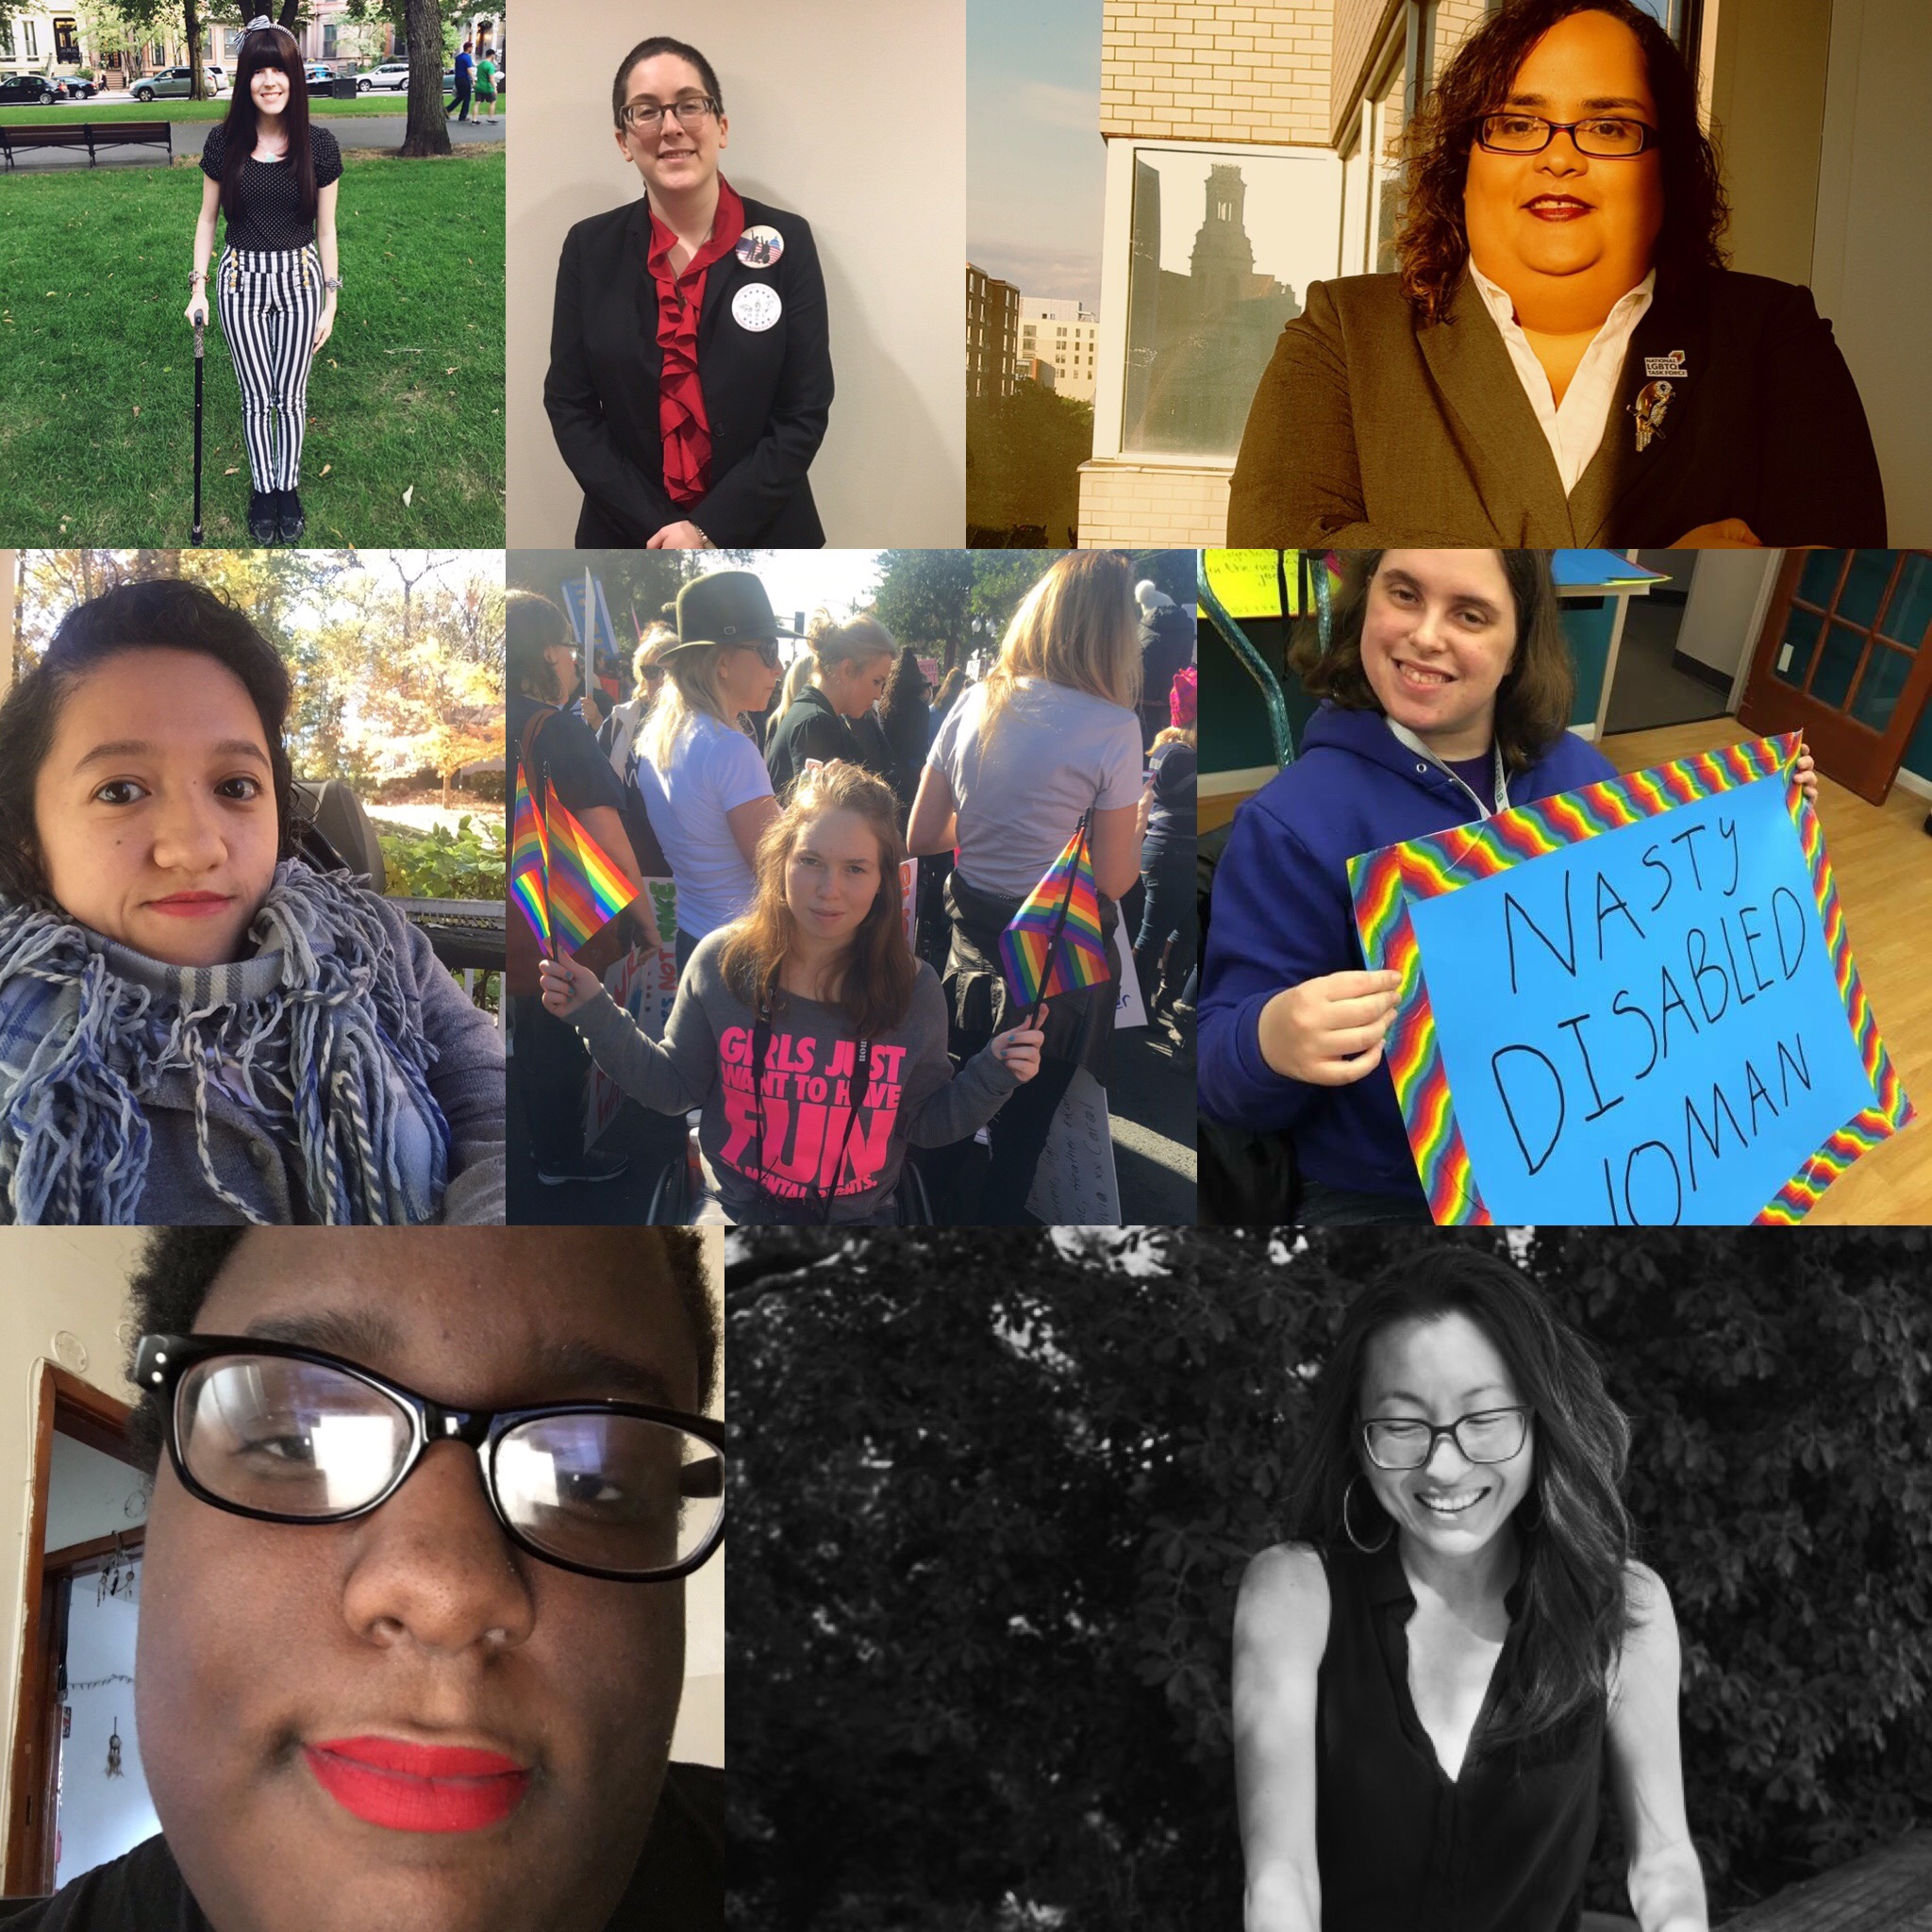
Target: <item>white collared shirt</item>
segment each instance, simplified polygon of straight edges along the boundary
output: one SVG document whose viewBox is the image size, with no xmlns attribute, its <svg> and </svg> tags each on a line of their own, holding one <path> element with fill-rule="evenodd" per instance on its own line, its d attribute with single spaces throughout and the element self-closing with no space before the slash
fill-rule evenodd
<svg viewBox="0 0 1932 1932">
<path fill-rule="evenodd" d="M 1515 316 L 1512 298 L 1470 259 L 1469 275 L 1495 323 L 1554 457 L 1567 497 L 1603 441 L 1630 338 L 1654 299 L 1655 270 L 1615 304 L 1581 359 L 1558 407 L 1550 380 Z"/>
</svg>

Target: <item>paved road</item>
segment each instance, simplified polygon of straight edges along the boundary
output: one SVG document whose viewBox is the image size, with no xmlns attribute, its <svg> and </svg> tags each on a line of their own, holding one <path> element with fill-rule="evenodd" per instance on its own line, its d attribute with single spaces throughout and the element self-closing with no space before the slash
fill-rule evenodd
<svg viewBox="0 0 1932 1932">
<path fill-rule="evenodd" d="M 395 115 L 345 116 L 329 119 L 326 124 L 344 149 L 396 149 L 404 139 L 408 117 L 400 112 Z M 90 168 L 89 152 L 84 147 L 29 151 L 15 157 L 19 172 Z M 156 144 L 103 150 L 97 166 L 169 166 L 169 150 Z M 460 145 L 504 142 L 508 122 L 500 117 L 495 123 L 449 123 L 452 142 Z M 218 123 L 190 122 L 172 124 L 175 155 L 199 156 L 208 129 Z"/>
</svg>

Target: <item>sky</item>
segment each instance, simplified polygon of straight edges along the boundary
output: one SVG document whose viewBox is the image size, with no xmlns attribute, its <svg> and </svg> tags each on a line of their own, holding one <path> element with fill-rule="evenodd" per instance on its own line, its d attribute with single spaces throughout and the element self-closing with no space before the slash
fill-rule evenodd
<svg viewBox="0 0 1932 1932">
<path fill-rule="evenodd" d="M 802 611 L 808 623 L 813 610 L 823 606 L 839 619 L 870 603 L 878 577 L 878 552 L 870 550 L 791 550 L 755 551 L 752 566 L 765 585 L 779 621 L 791 625 Z"/>
<path fill-rule="evenodd" d="M 988 274 L 1014 282 L 1024 295 L 1078 299 L 1098 312 L 1106 152 L 1098 130 L 1102 0 L 970 0 L 967 35 L 968 254 Z"/>
</svg>

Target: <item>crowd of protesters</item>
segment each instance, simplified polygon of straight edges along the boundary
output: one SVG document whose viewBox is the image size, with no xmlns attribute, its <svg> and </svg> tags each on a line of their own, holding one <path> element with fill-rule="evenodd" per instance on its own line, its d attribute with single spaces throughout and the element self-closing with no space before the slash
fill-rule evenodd
<svg viewBox="0 0 1932 1932">
<path fill-rule="evenodd" d="M 664 1114 L 696 1114 L 702 1181 L 695 1219 L 869 1224 L 908 1219 L 1020 1224 L 1058 1108 L 1080 1068 L 1106 1087 L 1120 989 L 1117 977 L 1025 1008 L 1002 967 L 999 938 L 1083 824 L 1110 959 L 1123 916 L 1149 1023 L 1167 1026 L 1176 1063 L 1192 1066 L 1194 619 L 1110 552 L 1062 556 L 1023 599 L 983 679 L 954 663 L 938 682 L 874 613 L 813 615 L 801 635 L 778 622 L 757 575 L 729 569 L 690 582 L 635 648 L 628 696 L 602 676 L 587 691 L 569 621 L 544 597 L 514 592 L 508 619 L 510 756 L 534 785 L 539 770 L 627 879 L 675 883 L 677 993 L 659 1039 L 603 990 L 610 946 L 526 958 L 513 977 L 513 1058 L 540 1181 L 552 1184 L 617 1178 L 625 1158 L 584 1144 L 583 1082 L 591 1057 L 629 1098 Z M 918 858 L 915 904 L 902 899 L 907 857 Z"/>
</svg>

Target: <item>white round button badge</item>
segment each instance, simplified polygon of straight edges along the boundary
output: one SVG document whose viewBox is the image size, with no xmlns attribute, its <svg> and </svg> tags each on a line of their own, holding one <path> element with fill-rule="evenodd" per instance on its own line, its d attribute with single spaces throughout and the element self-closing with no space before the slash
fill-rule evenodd
<svg viewBox="0 0 1932 1932">
<path fill-rule="evenodd" d="M 776 291 L 763 283 L 749 283 L 737 290 L 732 301 L 732 315 L 739 325 L 750 332 L 762 332 L 774 326 L 782 314 L 782 301 Z"/>
<path fill-rule="evenodd" d="M 781 259 L 785 246 L 783 238 L 775 228 L 767 225 L 756 225 L 743 231 L 735 245 L 735 254 L 740 261 L 753 268 L 773 267 Z"/>
</svg>

